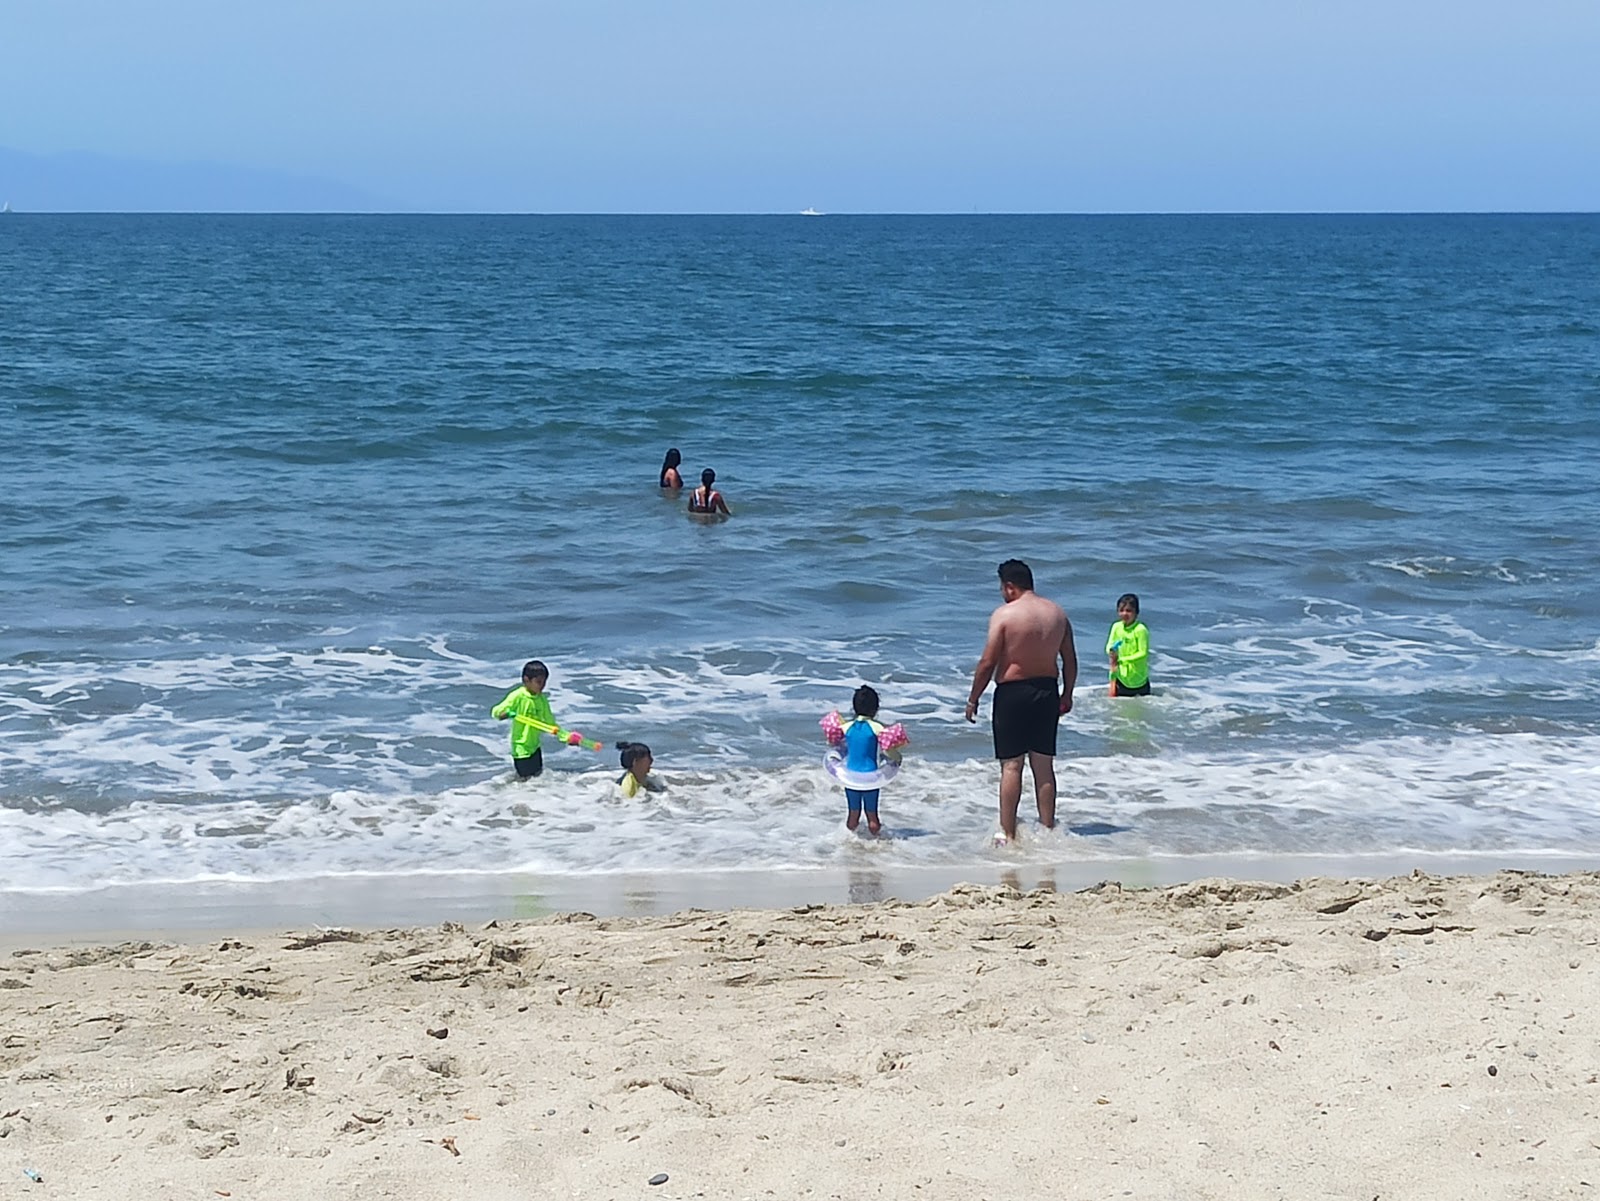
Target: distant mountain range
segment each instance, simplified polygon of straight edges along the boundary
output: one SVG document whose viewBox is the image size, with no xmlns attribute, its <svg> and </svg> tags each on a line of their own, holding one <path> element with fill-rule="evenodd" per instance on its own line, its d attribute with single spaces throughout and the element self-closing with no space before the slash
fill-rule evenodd
<svg viewBox="0 0 1600 1201">
<path fill-rule="evenodd" d="M 397 211 L 400 207 L 368 192 L 337 181 L 279 171 L 205 162 L 170 164 L 76 152 L 48 155 L 35 155 L 0 147 L 0 201 L 18 212 L 348 212 Z"/>
</svg>

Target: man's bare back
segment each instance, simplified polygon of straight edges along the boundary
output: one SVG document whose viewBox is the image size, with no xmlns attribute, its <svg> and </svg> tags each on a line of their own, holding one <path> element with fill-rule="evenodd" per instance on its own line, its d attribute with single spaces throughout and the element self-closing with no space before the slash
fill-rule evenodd
<svg viewBox="0 0 1600 1201">
<path fill-rule="evenodd" d="M 1069 626 L 1068 618 L 1060 606 L 1030 591 L 998 607 L 991 616 L 989 637 L 995 648 L 995 682 L 1002 683 L 1018 680 L 1055 677 L 1063 645 L 1072 646 L 1067 637 Z"/>
<path fill-rule="evenodd" d="M 978 699 L 991 681 L 1001 684 L 1032 679 L 1055 679 L 1058 657 L 1062 665 L 1061 714 L 1070 713 L 1078 663 L 1069 619 L 1061 607 L 1029 589 L 1003 588 L 1002 592 L 1008 599 L 991 614 L 986 643 L 976 670 L 966 713 L 967 721 L 975 721 Z"/>
</svg>

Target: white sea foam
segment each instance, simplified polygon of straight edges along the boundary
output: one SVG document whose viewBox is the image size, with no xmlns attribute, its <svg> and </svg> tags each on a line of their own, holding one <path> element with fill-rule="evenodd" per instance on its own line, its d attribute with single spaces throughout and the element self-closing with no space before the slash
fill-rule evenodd
<svg viewBox="0 0 1600 1201">
<path fill-rule="evenodd" d="M 192 644 L 175 654 L 108 663 L 70 660 L 0 663 L 1 878 L 13 889 L 83 889 L 114 881 L 257 880 L 424 871 L 614 872 L 825 867 L 867 854 L 895 864 L 961 864 L 990 854 L 996 780 L 985 728 L 960 718 L 970 664 L 907 636 L 688 645 L 617 660 L 568 657 L 552 664 L 551 698 L 561 722 L 593 737 L 649 741 L 670 791 L 627 805 L 615 797 L 616 759 L 547 744 L 547 774 L 529 785 L 507 777 L 507 729 L 486 712 L 515 680 L 438 633 L 387 644 L 222 653 Z M 1600 793 L 1592 722 L 1561 709 L 1596 700 L 1592 672 L 1549 685 L 1551 653 L 1493 638 L 1449 616 L 1388 617 L 1309 597 L 1301 626 L 1226 619 L 1157 661 L 1158 695 L 1139 701 L 1108 701 L 1088 656 L 1073 715 L 1062 725 L 1062 823 L 1084 831 L 1036 837 L 1015 853 L 1041 860 L 1178 854 L 1600 849 Z M 848 702 L 862 680 L 880 688 L 886 717 L 911 727 L 912 755 L 882 803 L 895 838 L 872 844 L 842 832 L 842 799 L 820 771 L 819 716 Z M 1516 695 L 1529 729 L 1508 728 L 1498 715 L 1520 664 L 1539 689 Z M 1558 653 L 1592 663 L 1600 645 Z"/>
<path fill-rule="evenodd" d="M 666 792 L 636 801 L 620 800 L 612 770 L 552 770 L 528 784 L 503 775 L 433 794 L 352 788 L 289 799 L 135 801 L 102 814 L 55 806 L 0 809 L 0 869 L 10 888 L 77 890 L 121 882 L 290 879 L 316 876 L 453 871 L 575 873 L 837 866 L 865 853 L 902 865 L 969 863 L 982 858 L 994 820 L 996 767 L 982 758 L 934 763 L 913 758 L 882 799 L 886 824 L 899 836 L 876 845 L 841 831 L 842 798 L 812 757 L 707 771 L 664 769 Z M 1547 852 L 1600 847 L 1600 739 L 1564 741 L 1513 735 L 1459 740 L 1395 739 L 1294 757 L 1065 757 L 1060 761 L 1061 821 L 1067 832 L 1032 837 L 1019 853 L 1040 861 L 1167 854 L 1369 853 L 1389 850 Z"/>
<path fill-rule="evenodd" d="M 1418 580 L 1468 582 L 1479 580 L 1491 580 L 1498 583 L 1515 584 L 1541 583 L 1556 578 L 1556 573 L 1514 560 L 1475 561 L 1448 554 L 1384 558 L 1370 561 L 1370 566 L 1398 573 Z"/>
</svg>

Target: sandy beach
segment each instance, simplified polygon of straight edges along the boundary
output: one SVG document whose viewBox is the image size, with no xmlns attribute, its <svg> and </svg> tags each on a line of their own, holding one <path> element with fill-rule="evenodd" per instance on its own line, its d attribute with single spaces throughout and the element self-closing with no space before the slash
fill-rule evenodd
<svg viewBox="0 0 1600 1201">
<path fill-rule="evenodd" d="M 323 929 L 193 943 L 15 948 L 0 963 L 0 1197 L 465 1198 L 1529 1198 L 1594 1197 L 1600 1186 L 1600 1021 L 1593 1002 L 1600 935 L 1600 873 L 1248 883 L 1213 880 L 1144 891 L 1108 884 L 1073 893 L 962 885 L 924 901 L 599 919 L 585 915 L 404 930 Z"/>
</svg>

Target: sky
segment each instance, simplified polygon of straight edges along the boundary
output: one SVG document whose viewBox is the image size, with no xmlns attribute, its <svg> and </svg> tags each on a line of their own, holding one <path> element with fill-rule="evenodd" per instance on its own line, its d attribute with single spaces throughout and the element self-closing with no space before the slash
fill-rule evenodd
<svg viewBox="0 0 1600 1201">
<path fill-rule="evenodd" d="M 960 212 L 1473 211 L 1600 209 L 1600 0 L 807 0 L 224 0 L 0 0 L 0 197 L 26 208 L 27 192 L 57 199 L 87 185 L 101 200 L 76 207 L 162 207 L 161 197 L 202 195 L 201 179 L 228 179 L 227 208 L 317 207 L 480 212 Z"/>
</svg>

